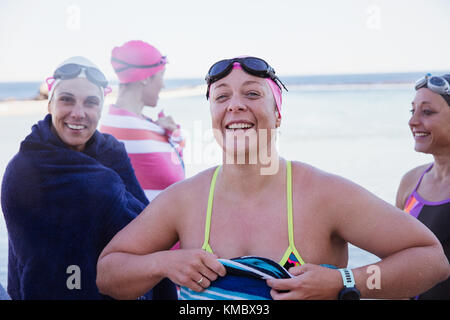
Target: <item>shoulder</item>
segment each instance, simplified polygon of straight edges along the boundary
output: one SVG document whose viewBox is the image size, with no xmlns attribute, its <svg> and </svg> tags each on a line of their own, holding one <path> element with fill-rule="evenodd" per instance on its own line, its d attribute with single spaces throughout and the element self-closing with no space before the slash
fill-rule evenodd
<svg viewBox="0 0 450 320">
<path fill-rule="evenodd" d="M 419 180 L 424 171 L 432 164 L 430 163 L 428 164 L 422 165 L 414 168 L 405 173 L 401 179 L 399 187 L 397 192 L 396 205 L 398 207 L 402 210 L 408 197 L 413 191 Z"/>
<path fill-rule="evenodd" d="M 190 209 L 198 206 L 198 203 L 204 203 L 203 199 L 207 199 L 209 193 L 210 183 L 216 167 L 213 167 L 205 170 L 189 178 L 177 182 L 171 185 L 163 191 L 152 201 L 151 205 L 170 209 L 175 214 L 180 211 L 186 212 Z"/>
<path fill-rule="evenodd" d="M 163 197 L 171 199 L 175 197 L 186 201 L 193 198 L 194 202 L 198 196 L 206 191 L 209 192 L 209 188 L 214 172 L 217 167 L 212 167 L 194 175 L 194 176 L 179 181 L 171 185 L 159 194 L 157 198 Z"/>
<path fill-rule="evenodd" d="M 296 161 L 292 161 L 292 166 L 293 184 L 299 187 L 306 188 L 317 193 L 321 194 L 330 190 L 335 190 L 340 188 L 338 187 L 349 186 L 355 186 L 355 184 L 348 180 L 343 177 L 324 171 L 313 166 L 308 164 Z"/>
<path fill-rule="evenodd" d="M 301 197 L 304 203 L 308 203 L 308 207 L 310 211 L 323 214 L 327 217 L 337 217 L 341 214 L 346 215 L 355 210 L 379 202 L 379 198 L 360 185 L 344 177 L 318 169 L 310 165 L 298 162 L 293 163 L 293 188 L 294 196 Z"/>
</svg>

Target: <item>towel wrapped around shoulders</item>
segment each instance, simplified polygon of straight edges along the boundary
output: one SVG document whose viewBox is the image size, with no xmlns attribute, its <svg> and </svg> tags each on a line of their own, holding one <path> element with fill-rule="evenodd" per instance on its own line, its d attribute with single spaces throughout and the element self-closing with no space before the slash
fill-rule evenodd
<svg viewBox="0 0 450 320">
<path fill-rule="evenodd" d="M 95 282 L 97 260 L 102 250 L 116 233 L 125 226 L 143 210 L 148 202 L 136 178 L 123 144 L 108 134 L 102 134 L 97 131 L 87 143 L 84 151 L 80 152 L 68 148 L 51 130 L 51 114 L 47 116 L 32 127 L 32 131 L 21 144 L 19 151 L 9 163 L 5 172 L 2 184 L 1 203 L 8 231 L 9 242 L 8 283 L 8 292 L 13 299 L 98 299 L 107 298 L 99 293 Z M 166 285 L 163 292 L 159 293 L 160 297 L 177 297 L 174 286 Z M 151 299 L 152 291 L 145 296 Z M 152 290 L 156 293 L 157 287 Z"/>
</svg>

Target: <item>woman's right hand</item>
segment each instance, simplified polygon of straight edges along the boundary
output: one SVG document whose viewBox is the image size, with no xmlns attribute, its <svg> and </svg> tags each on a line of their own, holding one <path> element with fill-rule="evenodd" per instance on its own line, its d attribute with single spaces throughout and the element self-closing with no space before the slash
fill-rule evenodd
<svg viewBox="0 0 450 320">
<path fill-rule="evenodd" d="M 181 286 L 187 287 L 197 292 L 203 291 L 204 289 L 209 287 L 212 281 L 216 280 L 220 276 L 225 276 L 226 272 L 224 265 L 219 262 L 217 256 L 201 249 L 179 249 L 177 250 L 171 250 L 167 252 L 167 256 L 165 276 L 177 284 Z"/>
</svg>

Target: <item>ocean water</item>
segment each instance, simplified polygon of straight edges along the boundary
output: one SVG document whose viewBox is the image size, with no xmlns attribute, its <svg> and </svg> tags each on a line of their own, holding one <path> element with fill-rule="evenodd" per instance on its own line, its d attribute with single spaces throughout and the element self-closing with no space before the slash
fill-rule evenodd
<svg viewBox="0 0 450 320">
<path fill-rule="evenodd" d="M 319 88 L 307 89 L 295 86 L 284 96 L 281 127 L 279 131 L 278 146 L 280 154 L 287 159 L 303 161 L 326 171 L 334 173 L 354 181 L 387 202 L 394 204 L 396 191 L 402 176 L 406 171 L 418 165 L 433 161 L 430 156 L 414 152 L 412 139 L 407 123 L 409 116 L 410 105 L 414 92 L 410 86 L 385 85 L 379 86 L 368 85 L 359 87 L 323 86 Z M 162 94 L 157 108 L 145 110 L 148 115 L 155 116 L 161 109 L 180 123 L 188 139 L 185 151 L 185 159 L 188 177 L 221 161 L 220 151 L 212 137 L 209 110 L 209 105 L 203 93 L 182 96 Z M 13 116 L 0 113 L 0 140 L 2 144 L 2 153 L 0 157 L 0 175 L 2 175 L 8 162 L 17 151 L 21 140 L 30 132 L 31 125 L 42 118 L 43 114 L 37 112 L 23 116 Z M 4 287 L 7 283 L 7 233 L 2 216 L 0 220 L 0 282 Z M 379 261 L 378 257 L 350 245 L 349 256 L 349 267 L 361 266 Z"/>
</svg>

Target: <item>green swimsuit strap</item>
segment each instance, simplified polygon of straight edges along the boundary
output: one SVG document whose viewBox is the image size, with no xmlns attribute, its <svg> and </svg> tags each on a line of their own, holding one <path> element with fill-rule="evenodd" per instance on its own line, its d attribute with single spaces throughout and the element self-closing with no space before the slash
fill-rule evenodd
<svg viewBox="0 0 450 320">
<path fill-rule="evenodd" d="M 287 197 L 287 206 L 288 224 L 289 246 L 292 251 L 297 258 L 299 263 L 303 266 L 304 262 L 297 250 L 295 244 L 294 238 L 293 223 L 293 210 L 292 187 L 292 165 L 291 161 L 286 161 L 287 171 L 287 191 L 286 189 Z"/>
<path fill-rule="evenodd" d="M 213 253 L 213 251 L 209 244 L 210 230 L 211 219 L 213 203 L 215 186 L 219 170 L 220 170 L 221 166 L 218 166 L 215 170 L 211 181 L 208 202 L 206 218 L 205 224 L 204 241 L 202 247 L 202 249 L 208 252 Z"/>
</svg>

